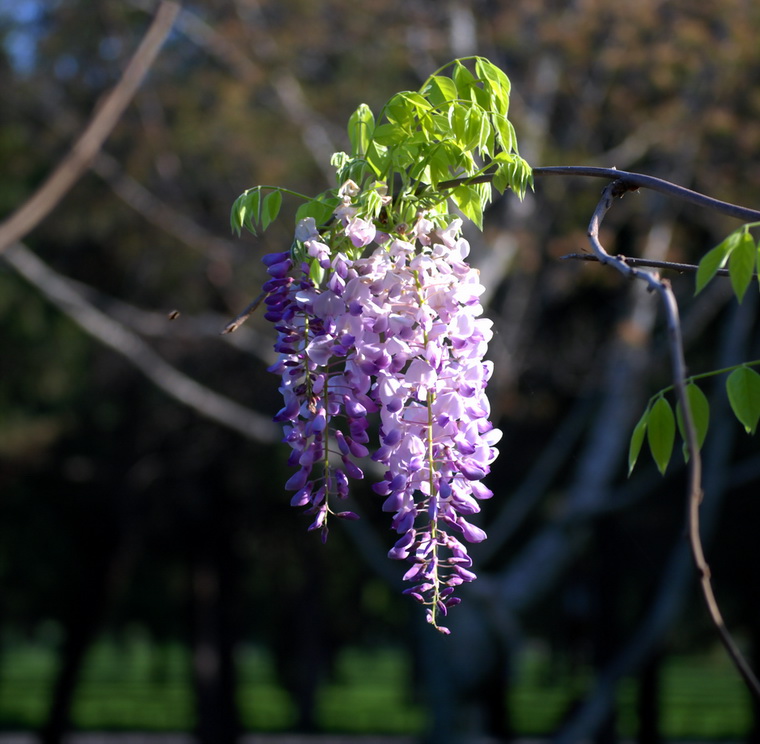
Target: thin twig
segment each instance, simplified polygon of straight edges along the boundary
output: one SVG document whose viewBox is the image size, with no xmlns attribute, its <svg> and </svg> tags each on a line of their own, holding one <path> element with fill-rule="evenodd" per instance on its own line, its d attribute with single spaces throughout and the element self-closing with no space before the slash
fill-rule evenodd
<svg viewBox="0 0 760 744">
<path fill-rule="evenodd" d="M 636 258 L 624 256 L 618 254 L 613 257 L 620 260 L 627 265 L 633 267 L 645 267 L 676 271 L 680 273 L 695 273 L 698 269 L 697 265 L 640 258 Z M 586 253 L 573 253 L 561 256 L 560 259 L 565 260 L 575 260 L 595 262 L 600 262 L 599 257 L 594 254 Z M 728 269 L 718 269 L 715 275 L 727 277 L 730 275 Z"/>
<path fill-rule="evenodd" d="M 611 255 L 602 246 L 599 239 L 599 228 L 604 217 L 615 199 L 628 189 L 626 178 L 623 182 L 615 181 L 607 185 L 589 223 L 588 236 L 594 254 L 601 263 L 612 265 L 625 276 L 645 281 L 649 289 L 658 293 L 664 305 L 673 373 L 674 390 L 681 409 L 684 434 L 689 453 L 688 476 L 688 521 L 689 539 L 695 564 L 699 572 L 702 591 L 708 611 L 726 650 L 751 693 L 760 701 L 760 683 L 734 641 L 724 622 L 712 588 L 710 568 L 705 558 L 700 534 L 699 509 L 702 499 L 702 464 L 697 435 L 686 391 L 686 368 L 677 301 L 668 280 L 660 278 L 657 273 L 641 271 L 627 263 L 623 258 Z"/>
<path fill-rule="evenodd" d="M 151 25 L 119 80 L 96 111 L 89 124 L 76 142 L 54 170 L 31 197 L 24 202 L 13 214 L 0 224 L 0 252 L 22 239 L 50 213 L 85 171 L 118 121 L 148 72 L 171 28 L 181 6 L 170 0 L 163 0 Z"/>
<path fill-rule="evenodd" d="M 222 329 L 221 334 L 229 334 L 237 330 L 253 313 L 258 307 L 267 295 L 267 292 L 262 291 L 238 316 L 231 321 Z"/>
</svg>

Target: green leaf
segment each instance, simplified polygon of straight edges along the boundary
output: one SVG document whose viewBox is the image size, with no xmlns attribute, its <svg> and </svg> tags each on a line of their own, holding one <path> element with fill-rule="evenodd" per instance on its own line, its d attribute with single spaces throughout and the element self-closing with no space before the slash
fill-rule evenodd
<svg viewBox="0 0 760 744">
<path fill-rule="evenodd" d="M 241 232 L 242 225 L 242 221 L 244 217 L 244 211 L 241 215 L 241 197 L 238 197 L 233 204 L 230 213 L 230 230 L 239 236 Z"/>
<path fill-rule="evenodd" d="M 463 99 L 471 99 L 471 89 L 476 86 L 476 82 L 475 78 L 469 70 L 458 59 L 455 63 L 452 77 L 457 89 L 457 97 Z"/>
<path fill-rule="evenodd" d="M 377 130 L 379 127 L 375 131 L 375 135 L 369 145 L 366 157 L 366 161 L 374 173 L 377 178 L 384 179 L 391 159 L 388 147 L 377 141 Z"/>
<path fill-rule="evenodd" d="M 708 401 L 701 389 L 694 383 L 687 384 L 686 391 L 691 417 L 696 431 L 697 439 L 697 445 L 701 449 L 705 439 L 709 424 L 710 410 Z M 689 454 L 682 410 L 679 402 L 676 407 L 676 418 L 679 431 L 684 442 L 683 451 L 685 460 L 688 462 Z"/>
<path fill-rule="evenodd" d="M 734 413 L 747 432 L 754 434 L 760 415 L 760 375 L 747 366 L 742 366 L 733 371 L 726 381 L 726 388 L 730 404 Z"/>
<path fill-rule="evenodd" d="M 323 280 L 325 275 L 325 271 L 320 265 L 318 259 L 313 259 L 310 263 L 309 276 L 316 286 L 319 286 Z"/>
<path fill-rule="evenodd" d="M 646 432 L 649 413 L 650 409 L 647 407 L 635 427 L 631 436 L 628 458 L 628 476 L 632 473 L 639 456 Z"/>
<path fill-rule="evenodd" d="M 467 147 L 467 111 L 464 106 L 452 105 L 448 110 L 447 115 L 450 132 L 456 142 L 462 147 Z"/>
<path fill-rule="evenodd" d="M 497 169 L 494 173 L 492 181 L 492 185 L 499 193 L 503 193 L 507 188 L 513 188 L 515 180 L 516 170 L 515 158 L 512 154 L 504 152 L 500 152 L 493 158 L 493 162 L 497 165 Z"/>
<path fill-rule="evenodd" d="M 511 86 L 509 79 L 503 71 L 484 58 L 478 58 L 475 65 L 476 73 L 490 93 L 491 107 L 495 113 L 501 114 L 506 116 L 509 106 L 509 97 Z"/>
<path fill-rule="evenodd" d="M 453 80 L 447 77 L 441 76 L 433 76 L 428 82 L 422 93 L 434 106 L 439 107 L 448 102 L 456 101 L 459 97 L 457 86 Z"/>
<path fill-rule="evenodd" d="M 732 287 L 740 304 L 752 279 L 756 261 L 757 250 L 753 239 L 749 231 L 744 231 L 731 254 L 728 266 Z"/>
<path fill-rule="evenodd" d="M 514 153 L 500 152 L 492 159 L 497 168 L 492 177 L 492 185 L 499 193 L 503 193 L 507 188 L 511 188 L 519 198 L 523 199 L 528 185 L 532 185 L 532 170 L 525 160 Z"/>
<path fill-rule="evenodd" d="M 671 456 L 675 438 L 675 419 L 670 405 L 664 397 L 659 397 L 652 406 L 647 420 L 647 436 L 650 450 L 660 473 L 664 475 Z"/>
<path fill-rule="evenodd" d="M 391 124 L 396 124 L 402 127 L 408 126 L 414 117 L 412 110 L 405 100 L 401 93 L 397 93 L 389 100 L 385 107 L 384 112 L 387 119 Z"/>
<path fill-rule="evenodd" d="M 402 91 L 399 95 L 406 101 L 410 111 L 412 112 L 413 116 L 421 116 L 433 109 L 430 103 L 421 93 L 414 91 Z M 446 78 L 441 78 L 444 80 L 449 80 Z"/>
<path fill-rule="evenodd" d="M 424 176 L 414 175 L 415 178 L 426 177 L 426 181 L 435 187 L 439 181 L 448 179 L 450 176 L 450 163 L 449 156 L 445 148 L 438 146 L 429 153 L 426 162 L 422 164 L 421 173 L 424 168 Z"/>
<path fill-rule="evenodd" d="M 451 191 L 450 196 L 463 215 L 469 219 L 482 229 L 482 224 L 483 210 L 480 195 L 478 191 L 474 186 L 468 185 L 461 185 Z"/>
<path fill-rule="evenodd" d="M 487 142 L 490 131 L 490 127 L 482 111 L 476 107 L 472 107 L 467 110 L 465 118 L 465 146 L 469 149 L 482 149 Z"/>
<path fill-rule="evenodd" d="M 244 192 L 235 202 L 233 205 L 231 217 L 231 223 L 239 235 L 240 229 L 244 227 L 257 236 L 257 227 L 260 223 L 261 215 L 261 187 L 257 187 Z"/>
<path fill-rule="evenodd" d="M 712 249 L 700 260 L 696 276 L 696 280 L 695 295 L 702 291 L 707 284 L 716 274 L 718 270 L 724 267 L 731 253 L 734 249 L 742 233 L 735 230 L 735 232 L 726 237 L 723 241 Z"/>
<path fill-rule="evenodd" d="M 515 190 L 520 199 L 523 199 L 528 186 L 532 189 L 534 188 L 534 181 L 532 169 L 528 162 L 518 155 L 516 162 L 517 164 L 517 178 L 518 182 L 516 186 Z"/>
<path fill-rule="evenodd" d="M 503 151 L 509 154 L 512 150 L 516 150 L 516 136 L 513 126 L 506 116 L 494 114 L 493 119 L 498 141 Z"/>
<path fill-rule="evenodd" d="M 339 202 L 337 198 L 324 194 L 303 204 L 297 210 L 295 219 L 297 223 L 308 217 L 313 217 L 318 226 L 324 224 L 331 218 L 333 213 Z"/>
<path fill-rule="evenodd" d="M 457 60 L 455 64 L 452 76 L 457 88 L 458 98 L 462 100 L 470 100 L 485 111 L 491 109 L 491 98 L 490 91 L 485 90 L 473 74 L 463 65 L 461 61 Z"/>
<path fill-rule="evenodd" d="M 275 220 L 279 213 L 282 202 L 282 195 L 281 190 L 277 189 L 270 192 L 263 200 L 261 208 L 261 221 L 262 231 L 265 231 L 271 223 Z"/>
<path fill-rule="evenodd" d="M 419 92 L 403 91 L 396 94 L 389 100 L 384 109 L 385 116 L 390 123 L 399 125 L 405 130 L 410 133 L 414 130 L 418 123 L 419 118 L 431 110 L 431 104 Z"/>
<path fill-rule="evenodd" d="M 368 105 L 362 103 L 351 116 L 348 123 L 348 133 L 352 148 L 352 153 L 353 157 L 364 157 L 366 153 L 375 128 L 375 121 L 374 116 Z"/>
<path fill-rule="evenodd" d="M 403 127 L 396 123 L 387 123 L 377 126 L 374 130 L 372 141 L 373 144 L 377 144 L 383 146 L 392 146 L 404 143 L 410 135 Z M 371 151 L 371 146 L 368 150 L 368 159 Z"/>
</svg>

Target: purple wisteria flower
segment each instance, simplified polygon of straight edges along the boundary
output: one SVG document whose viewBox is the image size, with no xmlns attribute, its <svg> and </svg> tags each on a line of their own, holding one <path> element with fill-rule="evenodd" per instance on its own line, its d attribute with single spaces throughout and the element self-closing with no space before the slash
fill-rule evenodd
<svg viewBox="0 0 760 744">
<path fill-rule="evenodd" d="M 265 257 L 269 275 L 266 317 L 275 323 L 280 359 L 270 370 L 280 375 L 284 406 L 274 419 L 283 423 L 286 442 L 291 446 L 290 464 L 297 468 L 285 487 L 295 492 L 291 503 L 305 507 L 314 518 L 309 528 L 327 536 L 328 517 L 356 518 L 352 512 L 336 510 L 336 500 L 347 497 L 349 479 L 365 476 L 360 461 L 369 455 L 369 414 L 378 413 L 378 441 L 370 456 L 385 469 L 383 477 L 372 486 L 384 498 L 383 510 L 392 513 L 391 525 L 398 537 L 388 556 L 411 563 L 403 578 L 413 584 L 405 591 L 427 607 L 427 620 L 444 633 L 449 631 L 438 622 L 460 599 L 453 594 L 458 586 L 475 578 L 465 543 L 481 542 L 487 535 L 469 519 L 480 510 L 479 502 L 493 493 L 481 483 L 496 456 L 500 432 L 491 425 L 485 389 L 494 367 L 483 358 L 492 333 L 479 299 L 484 290 L 477 272 L 466 263 L 470 245 L 461 236 L 460 219 L 440 229 L 424 216 L 402 237 L 379 232 L 371 221 L 358 217 L 350 201 L 352 191 L 343 189 L 344 204 L 335 211 L 340 227 L 323 237 L 312 220 L 303 220 L 295 232 L 308 260 L 295 267 L 289 252 Z M 314 281 L 313 261 L 323 271 L 318 285 Z"/>
</svg>

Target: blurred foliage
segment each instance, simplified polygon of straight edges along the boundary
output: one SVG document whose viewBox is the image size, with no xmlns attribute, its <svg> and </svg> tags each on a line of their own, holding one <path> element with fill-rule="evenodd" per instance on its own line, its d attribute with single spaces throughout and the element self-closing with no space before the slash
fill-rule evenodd
<svg viewBox="0 0 760 744">
<path fill-rule="evenodd" d="M 188 651 L 177 643 L 155 643 L 143 632 L 132 626 L 117 636 L 101 637 L 88 656 L 74 718 L 80 728 L 116 731 L 138 728 L 153 731 L 186 731 L 193 726 L 192 693 L 187 679 Z M 422 732 L 425 715 L 408 688 L 408 659 L 394 648 L 357 649 L 345 648 L 337 658 L 335 678 L 323 689 L 318 703 L 320 720 L 326 730 L 352 733 L 408 735 Z M 717 652 L 668 659 L 663 677 L 664 734 L 671 739 L 694 737 L 713 740 L 738 739 L 746 729 L 748 713 L 743 703 L 741 684 L 726 658 Z M 534 644 L 525 655 L 514 695 L 518 729 L 527 735 L 544 736 L 551 733 L 583 682 L 591 676 L 591 669 L 571 670 L 554 668 L 547 647 Z M 41 631 L 35 639 L 14 642 L 0 677 L 0 726 L 21 729 L 36 725 L 42 715 L 46 688 L 52 678 L 54 655 L 50 640 Z M 292 728 L 296 715 L 285 690 L 279 685 L 273 659 L 262 646 L 245 646 L 240 653 L 241 683 L 240 700 L 243 721 L 250 730 L 280 732 Z M 636 731 L 636 689 L 630 683 L 619 691 L 622 734 L 633 737 Z"/>
</svg>

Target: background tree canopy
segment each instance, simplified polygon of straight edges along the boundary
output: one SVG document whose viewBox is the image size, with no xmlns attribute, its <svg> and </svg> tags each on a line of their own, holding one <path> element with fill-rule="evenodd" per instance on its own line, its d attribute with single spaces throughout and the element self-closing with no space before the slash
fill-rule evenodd
<svg viewBox="0 0 760 744">
<path fill-rule="evenodd" d="M 628 438 L 651 393 L 669 383 L 666 355 L 655 299 L 602 267 L 558 259 L 586 249 L 585 229 L 600 186 L 572 179 L 543 179 L 524 203 L 505 195 L 486 214 L 484 231 L 468 233 L 497 331 L 490 353 L 497 369 L 489 389 L 494 419 L 506 434 L 489 484 L 496 494 L 480 521 L 490 538 L 475 555 L 479 578 L 446 640 L 429 637 L 396 589 L 401 572 L 384 560 L 393 539 L 368 488 L 354 494 L 365 517 L 353 530 L 334 530 L 326 547 L 304 532 L 307 523 L 288 506 L 286 454 L 269 420 L 279 407 L 276 378 L 266 372 L 274 333 L 258 314 L 229 337 L 218 333 L 258 292 L 266 276 L 259 257 L 291 245 L 290 221 L 281 219 L 262 237 L 231 238 L 228 211 L 237 194 L 254 184 L 281 184 L 307 194 L 333 187 L 330 154 L 347 148 L 344 122 L 362 101 L 376 110 L 397 90 L 416 89 L 431 72 L 457 55 L 482 54 L 510 75 L 511 112 L 522 154 L 532 165 L 595 164 L 648 173 L 748 207 L 760 204 L 760 45 L 760 6 L 748 0 L 625 3 L 380 0 L 214 0 L 185 3 L 148 78 L 91 167 L 50 216 L 0 262 L 0 626 L 7 658 L 18 646 L 47 637 L 59 660 L 34 720 L 53 743 L 67 726 L 92 644 L 105 636 L 124 639 L 138 627 L 164 648 L 176 641 L 192 650 L 195 722 L 203 741 L 230 742 L 244 723 L 234 697 L 241 648 L 252 643 L 268 652 L 295 711 L 284 727 L 322 728 L 316 692 L 335 675 L 340 650 L 355 646 L 401 650 L 412 672 L 404 682 L 426 702 L 432 741 L 476 726 L 500 736 L 521 722 L 519 698 L 507 698 L 528 640 L 553 649 L 551 672 L 577 698 L 572 708 L 547 713 L 540 732 L 615 731 L 611 693 L 634 678 L 641 679 L 641 726 L 650 725 L 659 664 L 671 654 L 703 650 L 713 643 L 683 539 L 683 466 L 676 456 L 662 479 L 650 463 L 626 479 Z M 11 214 L 52 170 L 117 79 L 149 24 L 155 4 L 138 0 L 0 2 L 0 215 Z M 760 619 L 754 571 L 760 458 L 717 394 L 706 449 L 705 536 L 719 596 L 730 624 L 760 659 Z M 728 218 L 644 192 L 628 195 L 605 222 L 605 246 L 622 254 L 695 263 L 737 225 Z M 727 282 L 714 282 L 693 301 L 694 277 L 674 275 L 672 283 L 681 300 L 690 372 L 705 371 L 759 356 L 755 290 L 737 307 Z M 86 317 L 110 319 L 105 332 L 117 348 L 105 347 L 55 303 L 58 280 L 81 297 Z M 749 731 L 749 704 L 741 700 L 741 725 L 735 736 Z M 34 725 L 7 708 L 8 725 Z M 595 681 L 566 671 L 591 667 L 598 673 Z"/>
</svg>

